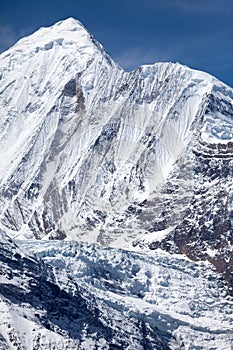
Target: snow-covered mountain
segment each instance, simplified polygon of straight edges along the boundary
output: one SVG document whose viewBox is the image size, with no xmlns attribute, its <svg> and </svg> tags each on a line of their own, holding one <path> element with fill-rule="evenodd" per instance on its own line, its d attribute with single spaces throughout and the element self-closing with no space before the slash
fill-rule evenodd
<svg viewBox="0 0 233 350">
<path fill-rule="evenodd" d="M 0 222 L 3 270 L 1 280 L 1 290 L 3 310 L 0 320 L 8 318 L 0 332 L 3 348 L 48 349 L 48 338 L 57 349 L 56 341 L 68 348 L 101 349 L 127 348 L 132 349 L 218 349 L 231 349 L 232 305 L 229 295 L 233 293 L 233 237 L 232 233 L 233 219 L 233 90 L 208 74 L 175 63 L 157 63 L 128 73 L 119 67 L 80 22 L 71 18 L 42 29 L 22 40 L 0 56 Z M 17 243 L 41 258 L 25 254 L 5 234 L 13 239 L 24 240 Z M 31 242 L 35 238 L 44 240 L 63 239 L 77 241 L 72 243 L 60 242 Z M 216 268 L 215 273 L 207 262 L 190 262 L 189 258 L 195 261 L 209 260 Z M 50 304 L 54 297 L 58 298 L 56 311 Z M 33 331 L 29 345 L 26 334 Z M 127 325 L 124 330 L 120 330 L 122 321 Z M 80 320 L 80 313 L 85 315 L 86 321 Z M 76 317 L 78 324 L 71 324 Z M 42 302 L 42 309 L 37 310 Z"/>
<path fill-rule="evenodd" d="M 163 63 L 142 67 L 128 74 L 115 64 L 103 49 L 78 21 L 70 19 L 60 22 L 49 28 L 43 28 L 32 35 L 19 41 L 16 45 L 0 56 L 1 76 L 0 106 L 1 110 L 0 131 L 1 166 L 0 175 L 1 202 L 0 206 L 1 228 L 13 237 L 22 238 L 66 238 L 129 248 L 132 244 L 147 245 L 153 248 L 160 246 L 167 249 L 184 252 L 193 258 L 207 258 L 215 263 L 219 270 L 229 269 L 232 262 L 232 162 L 233 144 L 232 140 L 233 90 L 206 73 L 192 70 L 179 64 Z"/>
</svg>

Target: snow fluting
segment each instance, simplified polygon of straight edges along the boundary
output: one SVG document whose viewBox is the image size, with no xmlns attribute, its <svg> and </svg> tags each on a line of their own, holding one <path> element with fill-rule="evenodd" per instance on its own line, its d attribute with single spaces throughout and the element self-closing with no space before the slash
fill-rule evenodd
<svg viewBox="0 0 233 350">
<path fill-rule="evenodd" d="M 191 69 L 178 63 L 157 63 L 140 67 L 132 72 L 126 72 L 114 62 L 103 48 L 78 20 L 70 18 L 47 28 L 42 28 L 30 36 L 22 39 L 0 56 L 0 195 L 1 263 L 4 267 L 1 278 L 2 320 L 7 316 L 8 321 L 0 325 L 2 348 L 48 349 L 50 345 L 58 349 L 232 349 L 232 308 L 233 280 L 232 276 L 233 218 L 233 90 L 209 74 Z M 55 296 L 59 306 L 51 304 Z M 120 328 L 123 321 L 125 329 Z"/>
</svg>

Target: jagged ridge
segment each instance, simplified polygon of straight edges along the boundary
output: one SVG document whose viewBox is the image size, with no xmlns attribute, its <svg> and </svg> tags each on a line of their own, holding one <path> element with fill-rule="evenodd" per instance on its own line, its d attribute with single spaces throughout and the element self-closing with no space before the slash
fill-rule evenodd
<svg viewBox="0 0 233 350">
<path fill-rule="evenodd" d="M 230 158 L 232 141 L 232 90 L 209 75 L 177 64 L 167 63 L 158 63 L 152 66 L 144 66 L 128 74 L 114 63 L 104 50 L 79 22 L 73 19 L 60 22 L 49 28 L 43 28 L 29 37 L 23 39 L 1 56 L 1 157 L 0 188 L 2 201 L 0 205 L 1 227 L 14 237 L 57 238 L 62 239 L 66 237 L 109 245 L 130 247 L 131 243 L 143 245 L 149 239 L 149 245 L 155 248 L 162 235 L 169 236 L 161 246 L 172 251 L 178 249 L 186 253 L 201 231 L 201 244 L 188 254 L 193 258 L 207 258 L 216 262 L 224 256 L 223 269 L 231 265 L 232 244 L 231 225 L 231 191 L 232 167 Z M 208 219 L 201 207 L 206 207 L 205 191 L 212 191 L 215 179 L 219 180 L 215 204 L 209 204 Z M 213 250 L 222 234 L 225 238 L 221 241 L 220 258 L 213 259 Z M 224 206 L 221 225 L 216 224 L 214 217 L 220 214 L 218 201 Z M 215 237 L 215 244 L 209 239 L 211 235 Z M 166 241 L 175 243 L 169 248 Z M 211 166 L 207 161 L 211 157 Z M 224 172 L 216 171 L 225 168 Z"/>
<path fill-rule="evenodd" d="M 23 39 L 0 57 L 1 72 L 0 107 L 1 114 L 0 125 L 1 168 L 0 173 L 0 227 L 14 238 L 74 239 L 141 251 L 161 248 L 170 252 L 186 254 L 194 260 L 209 260 L 223 273 L 228 284 L 228 293 L 232 291 L 232 141 L 233 93 L 231 89 L 207 74 L 192 70 L 177 63 L 158 63 L 127 73 L 114 63 L 103 48 L 77 20 L 68 19 L 48 28 L 43 28 L 31 36 Z M 75 346 L 82 341 L 92 341 L 93 347 L 119 341 L 118 319 L 122 320 L 125 305 L 118 308 L 108 303 L 113 291 L 111 283 L 118 289 L 117 293 L 137 297 L 128 307 L 138 305 L 138 298 L 148 303 L 147 295 L 150 271 L 138 270 L 138 256 L 132 253 L 107 250 L 93 251 L 95 261 L 104 256 L 104 270 L 94 274 L 93 281 L 86 272 L 81 276 L 91 284 L 99 277 L 107 290 L 103 309 L 99 307 L 103 296 L 102 291 L 90 288 L 85 292 L 76 281 L 70 281 L 66 274 L 60 273 L 67 280 L 66 299 L 58 272 L 35 258 L 21 256 L 14 244 L 2 238 L 2 264 L 7 267 L 2 274 L 1 293 L 3 297 L 4 315 L 28 317 L 36 327 L 33 337 L 36 346 L 48 347 L 44 337 L 36 333 L 39 328 L 44 335 L 49 330 L 53 344 L 57 345 L 57 336 L 61 333 L 61 346 Z M 135 341 L 127 342 L 129 346 L 156 346 L 163 348 L 181 349 L 188 342 L 183 340 L 193 328 L 204 334 L 199 343 L 194 332 L 187 338 L 198 347 L 207 338 L 205 348 L 219 344 L 222 348 L 229 349 L 232 320 L 227 317 L 230 307 L 227 300 L 224 329 L 220 326 L 213 335 L 209 328 L 186 320 L 184 325 L 182 317 L 178 317 L 178 328 L 171 329 L 169 325 L 175 316 L 166 310 L 166 328 L 161 326 L 159 313 L 148 314 L 145 308 L 141 313 L 129 312 L 124 319 L 130 330 L 123 335 L 126 342 L 130 333 L 135 335 Z M 37 320 L 18 305 L 34 293 L 43 293 L 43 297 L 49 300 L 59 294 L 62 300 L 57 299 L 60 314 L 66 300 L 71 298 L 72 320 L 76 314 L 73 303 L 80 302 L 86 319 L 94 317 L 98 334 L 94 341 L 92 323 L 87 333 L 67 335 L 65 327 L 71 327 L 68 319 L 63 326 L 53 314 L 50 318 L 50 304 L 42 302 L 46 312 Z M 8 332 L 6 323 L 1 340 L 3 346 L 21 346 L 17 342 L 28 333 L 28 329 Z M 127 289 L 118 276 L 119 265 L 112 266 L 111 262 L 117 254 L 121 261 L 128 261 L 128 254 L 133 265 L 121 265 L 130 269 Z M 94 264 L 88 257 L 91 248 L 72 243 L 70 247 L 76 249 L 75 260 L 83 259 L 80 249 L 86 249 L 87 269 Z M 117 314 L 110 327 L 98 315 L 100 309 L 108 314 Z M 194 274 L 188 283 L 192 286 L 198 273 L 206 279 L 213 278 L 193 264 Z M 168 257 L 165 263 L 166 272 L 171 261 L 182 265 L 181 258 Z M 30 297 L 28 308 L 34 312 L 40 301 Z M 49 260 L 61 271 L 62 259 Z M 206 295 L 216 288 L 227 290 L 222 280 L 223 286 L 211 285 Z M 223 296 L 218 295 L 209 303 L 218 303 Z M 189 297 L 187 310 L 192 313 L 192 303 Z M 20 285 L 23 272 L 26 291 Z M 114 304 L 119 302 L 119 295 L 114 295 Z M 161 284 L 154 281 L 151 291 Z M 165 288 L 171 283 L 167 280 L 162 282 Z M 146 294 L 134 294 L 141 288 Z M 199 312 L 207 312 L 202 303 Z M 9 321 L 9 329 L 18 323 Z M 161 273 L 153 268 L 156 277 Z M 80 323 L 78 329 L 86 328 Z M 38 273 L 42 279 L 38 283 Z M 42 258 L 47 260 L 46 252 Z M 35 249 L 35 242 L 30 249 Z"/>
</svg>

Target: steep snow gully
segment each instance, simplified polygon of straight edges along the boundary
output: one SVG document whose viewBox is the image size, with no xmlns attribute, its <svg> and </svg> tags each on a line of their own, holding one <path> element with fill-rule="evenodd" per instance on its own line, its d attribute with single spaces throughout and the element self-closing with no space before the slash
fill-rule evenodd
<svg viewBox="0 0 233 350">
<path fill-rule="evenodd" d="M 126 72 L 118 66 L 79 21 L 70 18 L 47 28 L 42 28 L 30 36 L 22 39 L 6 52 L 0 55 L 0 232 L 1 242 L 0 303 L 0 349 L 132 349 L 211 349 L 232 350 L 233 344 L 233 247 L 233 90 L 210 75 L 175 63 L 157 63 Z"/>
</svg>

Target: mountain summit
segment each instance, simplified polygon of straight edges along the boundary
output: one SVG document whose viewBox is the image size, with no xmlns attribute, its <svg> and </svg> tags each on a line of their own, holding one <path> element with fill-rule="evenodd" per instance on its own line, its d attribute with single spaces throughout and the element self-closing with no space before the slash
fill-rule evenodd
<svg viewBox="0 0 233 350">
<path fill-rule="evenodd" d="M 14 238 L 25 238 L 74 239 L 114 246 L 162 248 L 171 251 L 184 253 L 195 259 L 208 259 L 216 263 L 220 270 L 225 269 L 231 259 L 232 229 L 232 165 L 233 141 L 232 121 L 233 111 L 232 102 L 233 90 L 206 73 L 192 70 L 177 63 L 157 63 L 151 66 L 143 66 L 134 71 L 127 73 L 114 63 L 102 47 L 77 20 L 70 18 L 47 28 L 42 28 L 32 35 L 21 40 L 14 46 L 0 56 L 1 74 L 1 101 L 0 141 L 1 157 L 0 184 L 1 199 L 0 208 L 2 229 Z"/>
<path fill-rule="evenodd" d="M 0 255 L 2 270 L 0 277 L 1 310 L 0 347 L 12 349 L 21 346 L 26 349 L 75 349 L 201 349 L 230 349 L 232 338 L 232 300 L 230 296 L 233 292 L 232 264 L 233 228 L 233 90 L 210 75 L 175 63 L 159 63 L 143 66 L 131 72 L 124 72 L 79 22 L 71 18 L 60 22 L 49 28 L 42 28 L 30 36 L 21 40 L 0 56 L 0 198 Z"/>
</svg>

